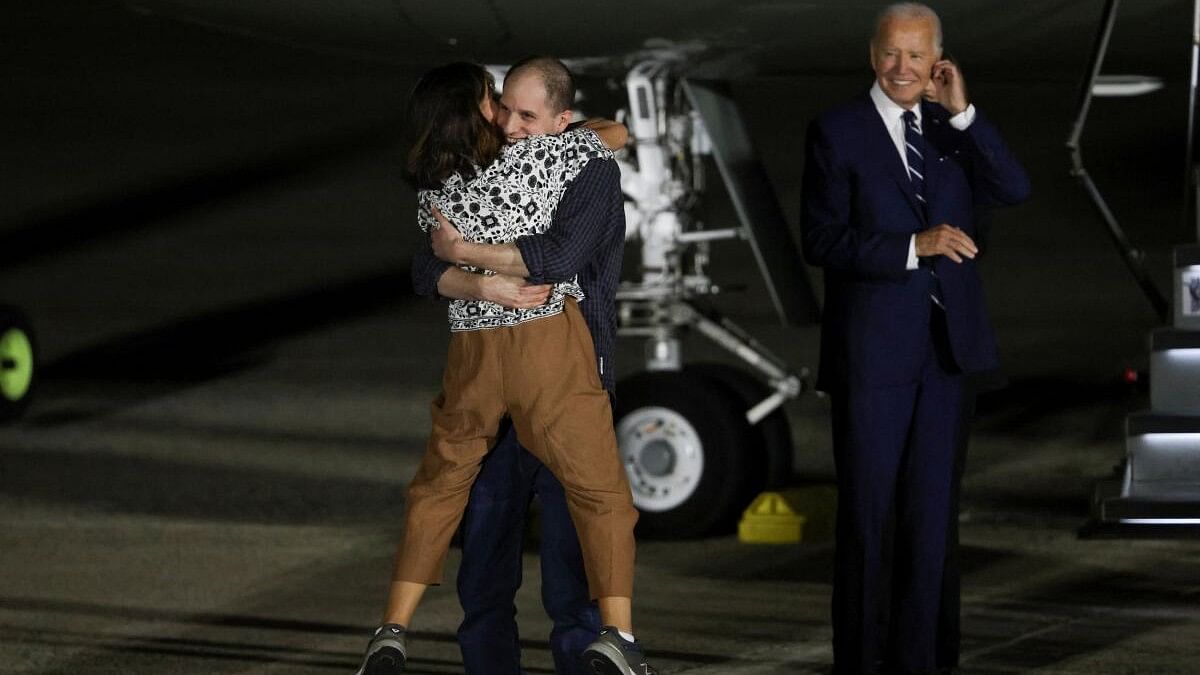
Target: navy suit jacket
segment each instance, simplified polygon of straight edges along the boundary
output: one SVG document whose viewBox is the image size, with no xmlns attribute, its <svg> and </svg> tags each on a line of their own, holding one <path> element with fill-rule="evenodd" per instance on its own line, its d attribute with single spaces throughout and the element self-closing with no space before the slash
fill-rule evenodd
<svg viewBox="0 0 1200 675">
<path fill-rule="evenodd" d="M 809 126 L 803 183 L 802 232 L 804 254 L 809 263 L 824 269 L 825 293 L 818 388 L 836 392 L 850 385 L 877 387 L 915 382 L 927 351 L 930 326 L 932 270 L 937 273 L 945 306 L 950 344 L 956 364 L 967 374 L 999 367 L 996 342 L 987 313 L 975 260 L 965 259 L 960 265 L 943 256 L 935 256 L 916 270 L 905 269 L 910 238 L 915 233 L 945 222 L 962 229 L 974 238 L 978 211 L 989 206 L 1019 203 L 1027 198 L 1031 186 L 1024 170 L 1002 140 L 996 127 L 977 111 L 974 122 L 963 132 L 950 125 L 948 112 L 937 104 L 922 102 L 922 126 L 926 143 L 925 178 L 928 217 L 917 198 L 898 152 L 869 94 L 864 94 L 821 115 Z"/>
</svg>

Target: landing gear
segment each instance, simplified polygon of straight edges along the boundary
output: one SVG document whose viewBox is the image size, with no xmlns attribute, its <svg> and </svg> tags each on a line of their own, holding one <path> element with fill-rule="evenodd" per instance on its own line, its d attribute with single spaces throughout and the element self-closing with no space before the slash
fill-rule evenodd
<svg viewBox="0 0 1200 675">
<path fill-rule="evenodd" d="M 19 417 L 27 407 L 33 393 L 36 374 L 36 345 L 30 324 L 23 314 L 14 307 L 0 305 L 0 422 L 8 421 Z"/>
<path fill-rule="evenodd" d="M 752 435 L 743 451 L 749 453 L 753 469 L 749 482 L 748 502 L 764 489 L 778 488 L 785 485 L 793 475 L 793 443 L 790 425 L 784 407 L 779 407 L 751 427 Z M 688 370 L 702 374 L 730 388 L 737 396 L 743 413 L 773 394 L 774 390 L 745 370 L 722 363 L 697 363 L 686 366 Z"/>
<path fill-rule="evenodd" d="M 682 54 L 653 56 L 633 67 L 626 80 L 631 108 L 625 118 L 631 132 L 633 155 L 621 160 L 622 188 L 626 195 L 627 239 L 641 241 L 641 280 L 624 282 L 617 293 L 620 336 L 645 338 L 645 371 L 620 383 L 617 388 L 617 432 L 636 505 L 642 510 L 639 531 L 642 535 L 676 538 L 730 531 L 744 507 L 762 490 L 790 479 L 792 462 L 791 432 L 781 406 L 806 389 L 808 370 L 790 366 L 732 321 L 708 306 L 704 299 L 722 291 L 706 272 L 712 242 L 748 240 L 766 286 L 766 297 L 785 325 L 816 322 L 818 306 L 780 208 L 736 105 L 725 86 L 682 78 L 687 59 Z M 707 156 L 712 156 L 738 215 L 737 227 L 706 229 L 699 216 Z M 735 357 L 741 368 L 719 364 L 686 364 L 682 356 L 684 335 L 690 332 L 701 335 Z"/>
<path fill-rule="evenodd" d="M 791 477 L 793 448 L 788 420 L 780 407 L 753 426 L 747 420 L 746 411 L 770 395 L 771 389 L 743 370 L 722 363 L 690 364 L 680 371 L 652 371 L 639 373 L 619 382 L 616 413 L 617 436 L 637 507 L 641 512 L 638 532 L 644 536 L 672 539 L 731 532 L 743 509 L 764 489 L 781 485 Z"/>
<path fill-rule="evenodd" d="M 638 534 L 662 538 L 691 538 L 728 528 L 744 505 L 752 459 L 742 450 L 754 435 L 744 416 L 745 406 L 732 389 L 699 372 L 687 371 L 641 372 L 617 384 L 616 432 L 636 505 L 641 512 Z"/>
</svg>

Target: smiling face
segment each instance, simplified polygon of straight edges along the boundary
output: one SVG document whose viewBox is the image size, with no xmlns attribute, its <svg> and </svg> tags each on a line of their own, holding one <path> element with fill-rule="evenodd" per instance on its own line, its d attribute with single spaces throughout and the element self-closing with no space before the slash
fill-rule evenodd
<svg viewBox="0 0 1200 675">
<path fill-rule="evenodd" d="M 552 135 L 562 132 L 570 121 L 571 115 L 570 110 L 554 110 L 549 101 L 545 84 L 540 76 L 535 72 L 526 72 L 507 78 L 496 113 L 496 122 L 503 130 L 509 142 L 535 135 Z"/>
<path fill-rule="evenodd" d="M 871 46 L 871 56 L 872 66 L 882 91 L 894 102 L 904 108 L 911 108 L 919 102 L 929 84 L 933 65 L 941 56 L 935 40 L 935 28 L 932 21 L 926 18 L 890 18 L 881 23 Z"/>
</svg>

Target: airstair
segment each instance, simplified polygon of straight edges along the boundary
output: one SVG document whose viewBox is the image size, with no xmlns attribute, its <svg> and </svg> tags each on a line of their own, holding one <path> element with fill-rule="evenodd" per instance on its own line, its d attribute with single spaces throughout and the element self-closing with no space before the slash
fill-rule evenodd
<svg viewBox="0 0 1200 675">
<path fill-rule="evenodd" d="M 1079 142 L 1093 97 L 1138 95 L 1155 91 L 1163 85 L 1153 77 L 1100 75 L 1100 70 L 1117 15 L 1119 0 L 1107 0 L 1088 71 L 1081 89 L 1077 119 L 1067 144 L 1072 156 L 1073 173 L 1090 196 L 1113 241 L 1149 301 L 1167 326 L 1153 330 L 1149 338 L 1150 409 L 1129 414 L 1125 422 L 1126 457 L 1113 476 L 1097 482 L 1092 502 L 1092 519 L 1080 532 L 1085 535 L 1129 536 L 1200 535 L 1200 244 L 1175 246 L 1172 286 L 1173 311 L 1165 294 L 1159 291 L 1143 266 L 1144 255 L 1131 244 L 1084 167 Z M 1200 186 L 1195 161 L 1197 83 L 1200 72 L 1200 0 L 1194 3 L 1193 39 L 1186 167 L 1191 168 L 1183 213 L 1200 228 L 1200 212 L 1197 208 Z"/>
</svg>

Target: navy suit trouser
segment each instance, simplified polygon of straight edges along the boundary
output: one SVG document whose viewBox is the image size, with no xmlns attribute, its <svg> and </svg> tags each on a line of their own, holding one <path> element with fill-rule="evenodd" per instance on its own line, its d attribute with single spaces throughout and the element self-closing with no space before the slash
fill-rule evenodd
<svg viewBox="0 0 1200 675">
<path fill-rule="evenodd" d="M 557 674 L 583 674 L 580 662 L 582 651 L 597 637 L 600 625 L 598 609 L 590 598 L 580 545 L 568 511 L 563 487 L 550 471 L 519 444 L 510 422 L 504 420 L 498 434 L 499 441 L 484 460 L 471 492 L 462 523 L 462 559 L 457 579 L 458 595 L 465 615 L 457 634 L 467 675 L 521 675 L 520 648 L 514 600 L 522 581 L 522 559 L 524 524 L 531 500 L 535 494 L 541 507 L 541 564 L 543 605 L 553 624 L 549 640 Z"/>
<path fill-rule="evenodd" d="M 882 666 L 888 673 L 934 673 L 938 622 L 953 484 L 955 458 L 962 416 L 964 381 L 950 357 L 943 314 L 936 308 L 918 379 L 898 386 L 872 387 L 853 384 L 832 395 L 833 438 L 838 487 L 836 565 L 832 608 L 835 673 L 842 675 L 876 673 Z"/>
</svg>

